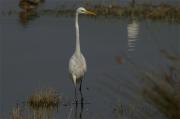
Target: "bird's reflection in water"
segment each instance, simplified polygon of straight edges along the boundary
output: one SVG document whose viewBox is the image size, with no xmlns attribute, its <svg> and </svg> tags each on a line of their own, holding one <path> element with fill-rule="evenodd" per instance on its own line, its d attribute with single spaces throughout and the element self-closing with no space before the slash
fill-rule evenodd
<svg viewBox="0 0 180 119">
<path fill-rule="evenodd" d="M 84 106 L 87 104 L 88 104 L 90 103 L 85 103 L 82 97 L 81 96 L 81 100 L 77 100 L 79 101 L 77 103 L 76 101 L 69 104 L 71 105 L 67 106 L 69 105 L 67 103 L 65 107 L 69 107 L 71 107 L 67 109 L 70 110 L 68 112 L 67 119 L 83 119 Z"/>
<path fill-rule="evenodd" d="M 79 85 L 80 98 L 81 99 L 77 101 L 76 99 L 74 103 L 73 102 L 74 106 L 73 109 L 74 107 L 74 119 L 82 119 L 83 112 L 84 106 L 84 99 L 81 87 L 82 79 L 81 82 Z M 75 90 L 76 90 L 76 89 L 75 88 Z"/>
<path fill-rule="evenodd" d="M 74 106 L 75 113 L 74 114 L 74 119 L 83 119 L 83 115 L 84 103 L 83 98 L 81 98 L 81 102 L 80 103 L 76 103 Z"/>
<path fill-rule="evenodd" d="M 127 27 L 128 39 L 128 51 L 130 52 L 135 50 L 136 42 L 138 40 L 139 30 L 139 24 L 136 20 L 132 19 L 133 20 L 129 20 L 131 21 L 129 22 Z"/>
</svg>

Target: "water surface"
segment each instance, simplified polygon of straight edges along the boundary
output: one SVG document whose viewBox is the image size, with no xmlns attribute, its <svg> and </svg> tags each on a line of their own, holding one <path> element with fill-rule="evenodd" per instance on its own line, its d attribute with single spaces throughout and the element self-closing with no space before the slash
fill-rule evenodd
<svg viewBox="0 0 180 119">
<path fill-rule="evenodd" d="M 155 68 L 166 63 L 160 53 L 161 49 L 178 53 L 180 53 L 179 44 L 180 46 L 180 25 L 175 23 L 171 24 L 163 22 L 154 22 L 142 20 L 142 21 L 135 20 L 107 18 L 102 17 L 97 19 L 85 17 L 80 17 L 80 32 L 81 48 L 83 53 L 87 60 L 88 67 L 88 71 L 83 82 L 83 92 L 85 100 L 89 104 L 85 104 L 83 110 L 78 109 L 78 115 L 82 114 L 82 119 L 97 119 L 101 118 L 106 119 L 115 119 L 117 114 L 113 110 L 118 105 L 124 105 L 125 107 L 130 104 L 137 106 L 141 105 L 142 107 L 133 112 L 134 119 L 141 119 L 142 115 L 146 115 L 148 117 L 153 115 L 152 119 L 165 119 L 165 117 L 155 108 L 147 104 L 141 93 L 142 89 L 142 82 L 136 77 L 140 70 L 146 70 L 147 67 Z M 35 90 L 52 87 L 57 90 L 59 94 L 63 97 L 63 103 L 65 103 L 73 101 L 74 91 L 72 82 L 69 78 L 68 69 L 68 61 L 74 51 L 75 45 L 75 37 L 74 18 L 70 17 L 57 17 L 41 16 L 29 22 L 25 25 L 21 24 L 17 15 L 13 15 L 11 16 L 5 16 L 0 18 L 0 23 L 1 65 L 1 89 L 1 96 L 0 100 L 1 104 L 1 115 L 3 118 L 7 118 L 9 113 L 16 104 L 27 100 L 27 97 L 31 95 Z M 55 113 L 55 119 L 60 118 L 65 119 L 72 109 L 72 119 L 75 115 L 75 110 L 71 105 L 65 106 L 61 105 L 60 109 L 61 110 Z M 122 118 L 130 118 L 129 115 L 123 115 Z M 123 60 L 122 64 L 119 64 L 119 60 Z M 141 111 L 141 108 L 145 108 L 145 110 Z M 143 114 L 138 114 L 140 110 Z M 136 64 L 137 67 L 131 64 Z"/>
</svg>

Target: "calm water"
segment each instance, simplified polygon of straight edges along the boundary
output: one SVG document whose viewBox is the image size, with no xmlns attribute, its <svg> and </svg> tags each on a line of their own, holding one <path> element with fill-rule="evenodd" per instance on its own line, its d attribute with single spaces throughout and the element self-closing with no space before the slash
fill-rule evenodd
<svg viewBox="0 0 180 119">
<path fill-rule="evenodd" d="M 88 71 L 83 82 L 83 92 L 86 104 L 84 104 L 84 108 L 80 110 L 80 105 L 77 110 L 71 105 L 65 106 L 61 105 L 59 111 L 54 113 L 54 118 L 67 119 L 67 114 L 71 113 L 71 119 L 74 119 L 76 115 L 75 112 L 77 111 L 77 116 L 82 115 L 82 119 L 114 119 L 118 116 L 114 111 L 117 105 L 121 105 L 126 108 L 129 104 L 138 108 L 132 112 L 133 119 L 140 119 L 145 115 L 154 119 L 166 119 L 163 115 L 159 113 L 157 109 L 147 104 L 142 95 L 142 83 L 137 76 L 139 72 L 148 68 L 154 68 L 167 63 L 160 54 L 160 50 L 164 49 L 171 52 L 180 53 L 180 25 L 160 22 L 141 21 L 122 19 L 104 18 L 92 19 L 94 18 L 80 17 L 80 38 L 82 51 L 87 60 L 88 67 Z M 4 16 L 0 18 L 0 40 L 1 48 L 0 53 L 1 69 L 0 73 L 1 77 L 0 90 L 1 117 L 6 119 L 9 113 L 16 104 L 24 101 L 35 91 L 39 89 L 50 88 L 55 88 L 62 97 L 62 103 L 65 104 L 73 101 L 74 91 L 72 82 L 69 80 L 68 69 L 68 62 L 74 50 L 75 44 L 75 39 L 74 18 L 66 17 L 43 16 L 29 22 L 29 24 L 25 26 L 21 24 L 17 15 L 12 15 L 10 16 Z M 123 114 L 121 118 L 130 119 L 129 115 Z M 136 67 L 130 63 L 136 64 Z M 123 60 L 122 62 L 118 60 Z"/>
</svg>

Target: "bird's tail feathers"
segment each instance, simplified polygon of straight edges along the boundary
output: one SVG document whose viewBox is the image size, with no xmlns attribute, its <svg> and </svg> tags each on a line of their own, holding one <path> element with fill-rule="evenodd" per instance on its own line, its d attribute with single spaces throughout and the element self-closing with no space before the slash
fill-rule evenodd
<svg viewBox="0 0 180 119">
<path fill-rule="evenodd" d="M 72 76 L 74 84 L 76 87 L 76 76 L 74 75 Z"/>
</svg>

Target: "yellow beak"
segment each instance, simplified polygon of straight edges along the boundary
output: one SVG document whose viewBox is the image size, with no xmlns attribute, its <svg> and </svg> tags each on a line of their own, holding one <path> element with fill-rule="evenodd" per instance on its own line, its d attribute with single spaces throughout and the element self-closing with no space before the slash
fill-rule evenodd
<svg viewBox="0 0 180 119">
<path fill-rule="evenodd" d="M 96 15 L 97 14 L 91 11 L 87 11 L 87 9 L 85 13 L 88 14 L 92 15 Z"/>
</svg>

